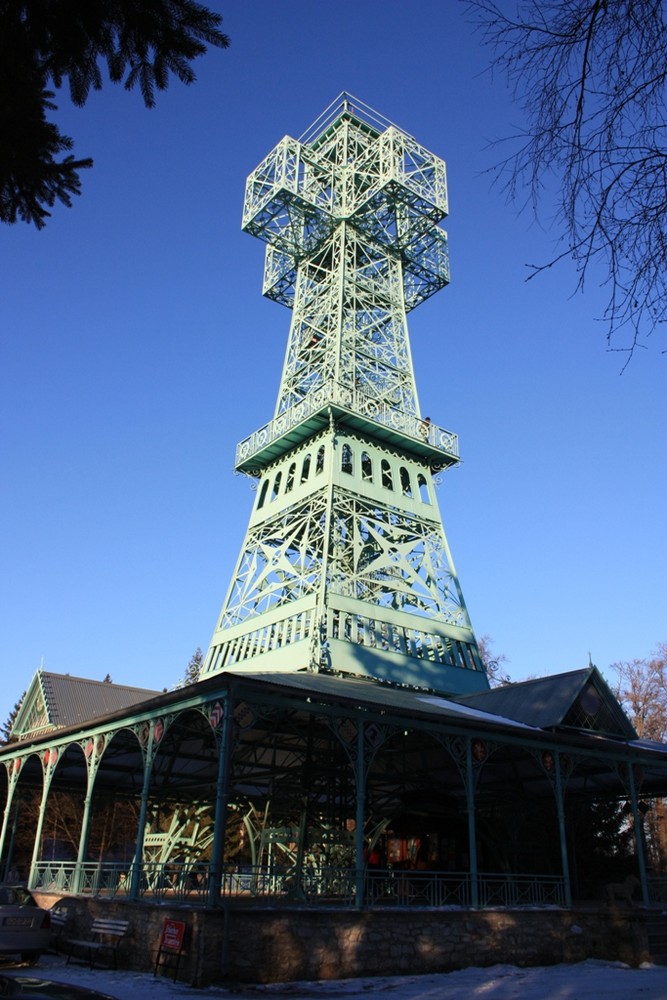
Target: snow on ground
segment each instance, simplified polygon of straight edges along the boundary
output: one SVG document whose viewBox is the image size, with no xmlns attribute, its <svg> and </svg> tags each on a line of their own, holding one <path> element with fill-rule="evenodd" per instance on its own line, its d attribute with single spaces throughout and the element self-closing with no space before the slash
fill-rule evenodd
<svg viewBox="0 0 667 1000">
<path fill-rule="evenodd" d="M 667 967 L 648 965 L 635 970 L 620 963 L 592 960 L 577 964 L 523 969 L 507 965 L 499 965 L 488 968 L 474 968 L 438 975 L 388 977 L 319 982 L 211 987 L 203 990 L 165 978 L 119 970 L 90 969 L 80 965 L 66 966 L 64 958 L 47 955 L 31 968 L 10 969 L 0 966 L 0 973 L 33 976 L 96 990 L 119 1000 L 174 1000 L 197 997 L 209 1000 L 240 997 L 250 1000 L 326 1000 L 340 998 L 347 1000 L 440 1000 L 636 1000 L 667 1000 Z"/>
</svg>

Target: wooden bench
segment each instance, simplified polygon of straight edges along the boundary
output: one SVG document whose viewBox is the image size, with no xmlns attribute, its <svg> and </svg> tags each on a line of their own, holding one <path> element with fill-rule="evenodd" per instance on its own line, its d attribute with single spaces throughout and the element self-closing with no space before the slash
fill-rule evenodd
<svg viewBox="0 0 667 1000">
<path fill-rule="evenodd" d="M 93 969 L 98 958 L 117 968 L 117 950 L 123 936 L 127 933 L 129 921 L 109 918 L 95 918 L 90 929 L 90 937 L 86 939 L 68 939 L 64 942 L 69 951 L 66 965 L 70 963 L 76 952 L 80 953 L 83 960 L 89 961 L 90 969 Z"/>
<path fill-rule="evenodd" d="M 50 909 L 51 931 L 51 941 L 49 950 L 54 950 L 56 954 L 60 954 L 60 947 L 63 943 L 64 938 L 71 920 L 69 915 L 66 910 L 60 910 Z"/>
</svg>

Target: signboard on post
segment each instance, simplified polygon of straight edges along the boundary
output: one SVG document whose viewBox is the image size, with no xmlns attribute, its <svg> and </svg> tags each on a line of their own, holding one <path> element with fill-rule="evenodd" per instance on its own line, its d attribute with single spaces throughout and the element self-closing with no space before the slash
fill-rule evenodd
<svg viewBox="0 0 667 1000">
<path fill-rule="evenodd" d="M 171 919 L 166 919 L 163 928 L 160 950 L 166 950 L 176 952 L 180 952 L 183 946 L 186 924 L 183 922 Z"/>
<path fill-rule="evenodd" d="M 173 980 L 176 981 L 185 939 L 186 923 L 182 921 L 166 918 L 164 923 L 154 969 L 154 976 L 158 974 L 158 969 L 166 967 L 173 970 Z"/>
</svg>

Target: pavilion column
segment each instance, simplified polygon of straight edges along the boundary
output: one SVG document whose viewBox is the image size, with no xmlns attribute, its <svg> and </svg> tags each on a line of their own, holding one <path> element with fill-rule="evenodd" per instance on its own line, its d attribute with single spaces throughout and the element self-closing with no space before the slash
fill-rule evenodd
<svg viewBox="0 0 667 1000">
<path fill-rule="evenodd" d="M 38 819 L 34 842 L 33 852 L 31 860 L 30 870 L 27 883 L 29 888 L 34 888 L 37 861 L 39 860 L 40 849 L 43 826 L 45 810 L 45 796 L 43 796 L 40 806 Z"/>
<path fill-rule="evenodd" d="M 479 907 L 479 889 L 478 880 L 476 834 L 475 803 L 475 777 L 472 756 L 472 740 L 469 736 L 466 740 L 466 768 L 465 775 L 468 824 L 469 857 L 470 879 L 470 902 L 473 907 Z"/>
<path fill-rule="evenodd" d="M 34 888 L 36 880 L 36 868 L 40 853 L 42 835 L 50 782 L 47 772 L 43 771 L 43 788 L 35 834 L 34 844 L 28 880 L 28 888 Z"/>
<path fill-rule="evenodd" d="M 144 759 L 144 774 L 140 805 L 140 809 L 134 859 L 132 866 L 129 893 L 129 898 L 136 900 L 140 894 L 143 865 L 143 849 L 152 774 L 153 758 L 152 739 L 154 728 L 154 721 L 151 726 L 148 744 L 149 748 Z"/>
<path fill-rule="evenodd" d="M 227 693 L 223 706 L 222 728 L 220 733 L 214 821 L 214 834 L 208 884 L 208 906 L 215 906 L 220 900 L 224 862 L 224 849 L 226 837 L 226 824 L 229 793 L 229 776 L 231 763 L 232 741 L 231 695 Z"/>
<path fill-rule="evenodd" d="M 632 811 L 637 857 L 642 895 L 642 900 L 645 906 L 649 904 L 649 896 L 644 849 L 643 826 L 643 818 L 640 813 L 638 806 L 638 798 L 634 774 L 633 764 L 628 764 L 627 769 Z"/>
<path fill-rule="evenodd" d="M 90 827 L 90 818 L 92 797 L 94 778 L 92 772 L 89 771 L 88 778 L 87 790 L 84 802 L 84 807 L 80 837 L 75 869 L 71 888 L 73 892 L 80 892 L 85 881 L 84 874 L 84 864 L 86 860 L 88 848 Z"/>
<path fill-rule="evenodd" d="M 294 868 L 293 891 L 295 898 L 304 900 L 305 896 L 302 884 L 303 867 L 308 829 L 308 808 L 310 791 L 312 779 L 313 757 L 314 717 L 310 714 L 308 725 L 308 733 L 306 751 L 305 765 L 302 769 L 302 779 L 304 786 L 304 790 L 297 840 L 297 848 Z"/>
<path fill-rule="evenodd" d="M 572 895 L 566 832 L 565 814 L 560 755 L 556 751 L 554 755 L 555 765 L 555 781 L 556 799 L 562 868 L 564 883 L 565 904 L 568 909 L 572 907 Z"/>
<path fill-rule="evenodd" d="M 16 784 L 9 776 L 9 768 L 8 771 L 8 782 L 7 797 L 3 815 L 2 828 L 0 832 L 0 858 L 3 858 L 6 837 L 10 819 Z M 5 859 L 3 873 L 3 879 L 6 879 L 9 868 L 11 864 L 11 859 L 18 814 L 19 801 L 17 799 L 17 805 L 14 816 L 14 822 L 7 855 Z"/>
<path fill-rule="evenodd" d="M 359 719 L 357 735 L 357 751 L 355 764 L 356 794 L 356 825 L 355 832 L 356 838 L 355 907 L 362 908 L 364 901 L 364 812 L 366 789 L 364 738 L 365 734 L 364 723 Z"/>
<path fill-rule="evenodd" d="M 20 812 L 21 799 L 17 797 L 15 806 L 8 848 L 2 872 L 2 879 L 8 882 L 8 876 L 12 866 L 14 848 Z M 14 797 L 13 788 L 8 796 L 4 815 L 2 833 L 0 836 L 0 857 L 2 856 L 11 809 Z"/>
</svg>

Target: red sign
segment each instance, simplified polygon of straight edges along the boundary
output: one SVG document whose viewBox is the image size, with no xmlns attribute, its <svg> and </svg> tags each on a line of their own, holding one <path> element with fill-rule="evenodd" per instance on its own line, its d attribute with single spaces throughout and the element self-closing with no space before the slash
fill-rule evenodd
<svg viewBox="0 0 667 1000">
<path fill-rule="evenodd" d="M 166 950 L 178 952 L 182 950 L 186 924 L 183 922 L 170 919 L 166 919 L 163 928 L 161 944 L 161 950 Z"/>
</svg>

